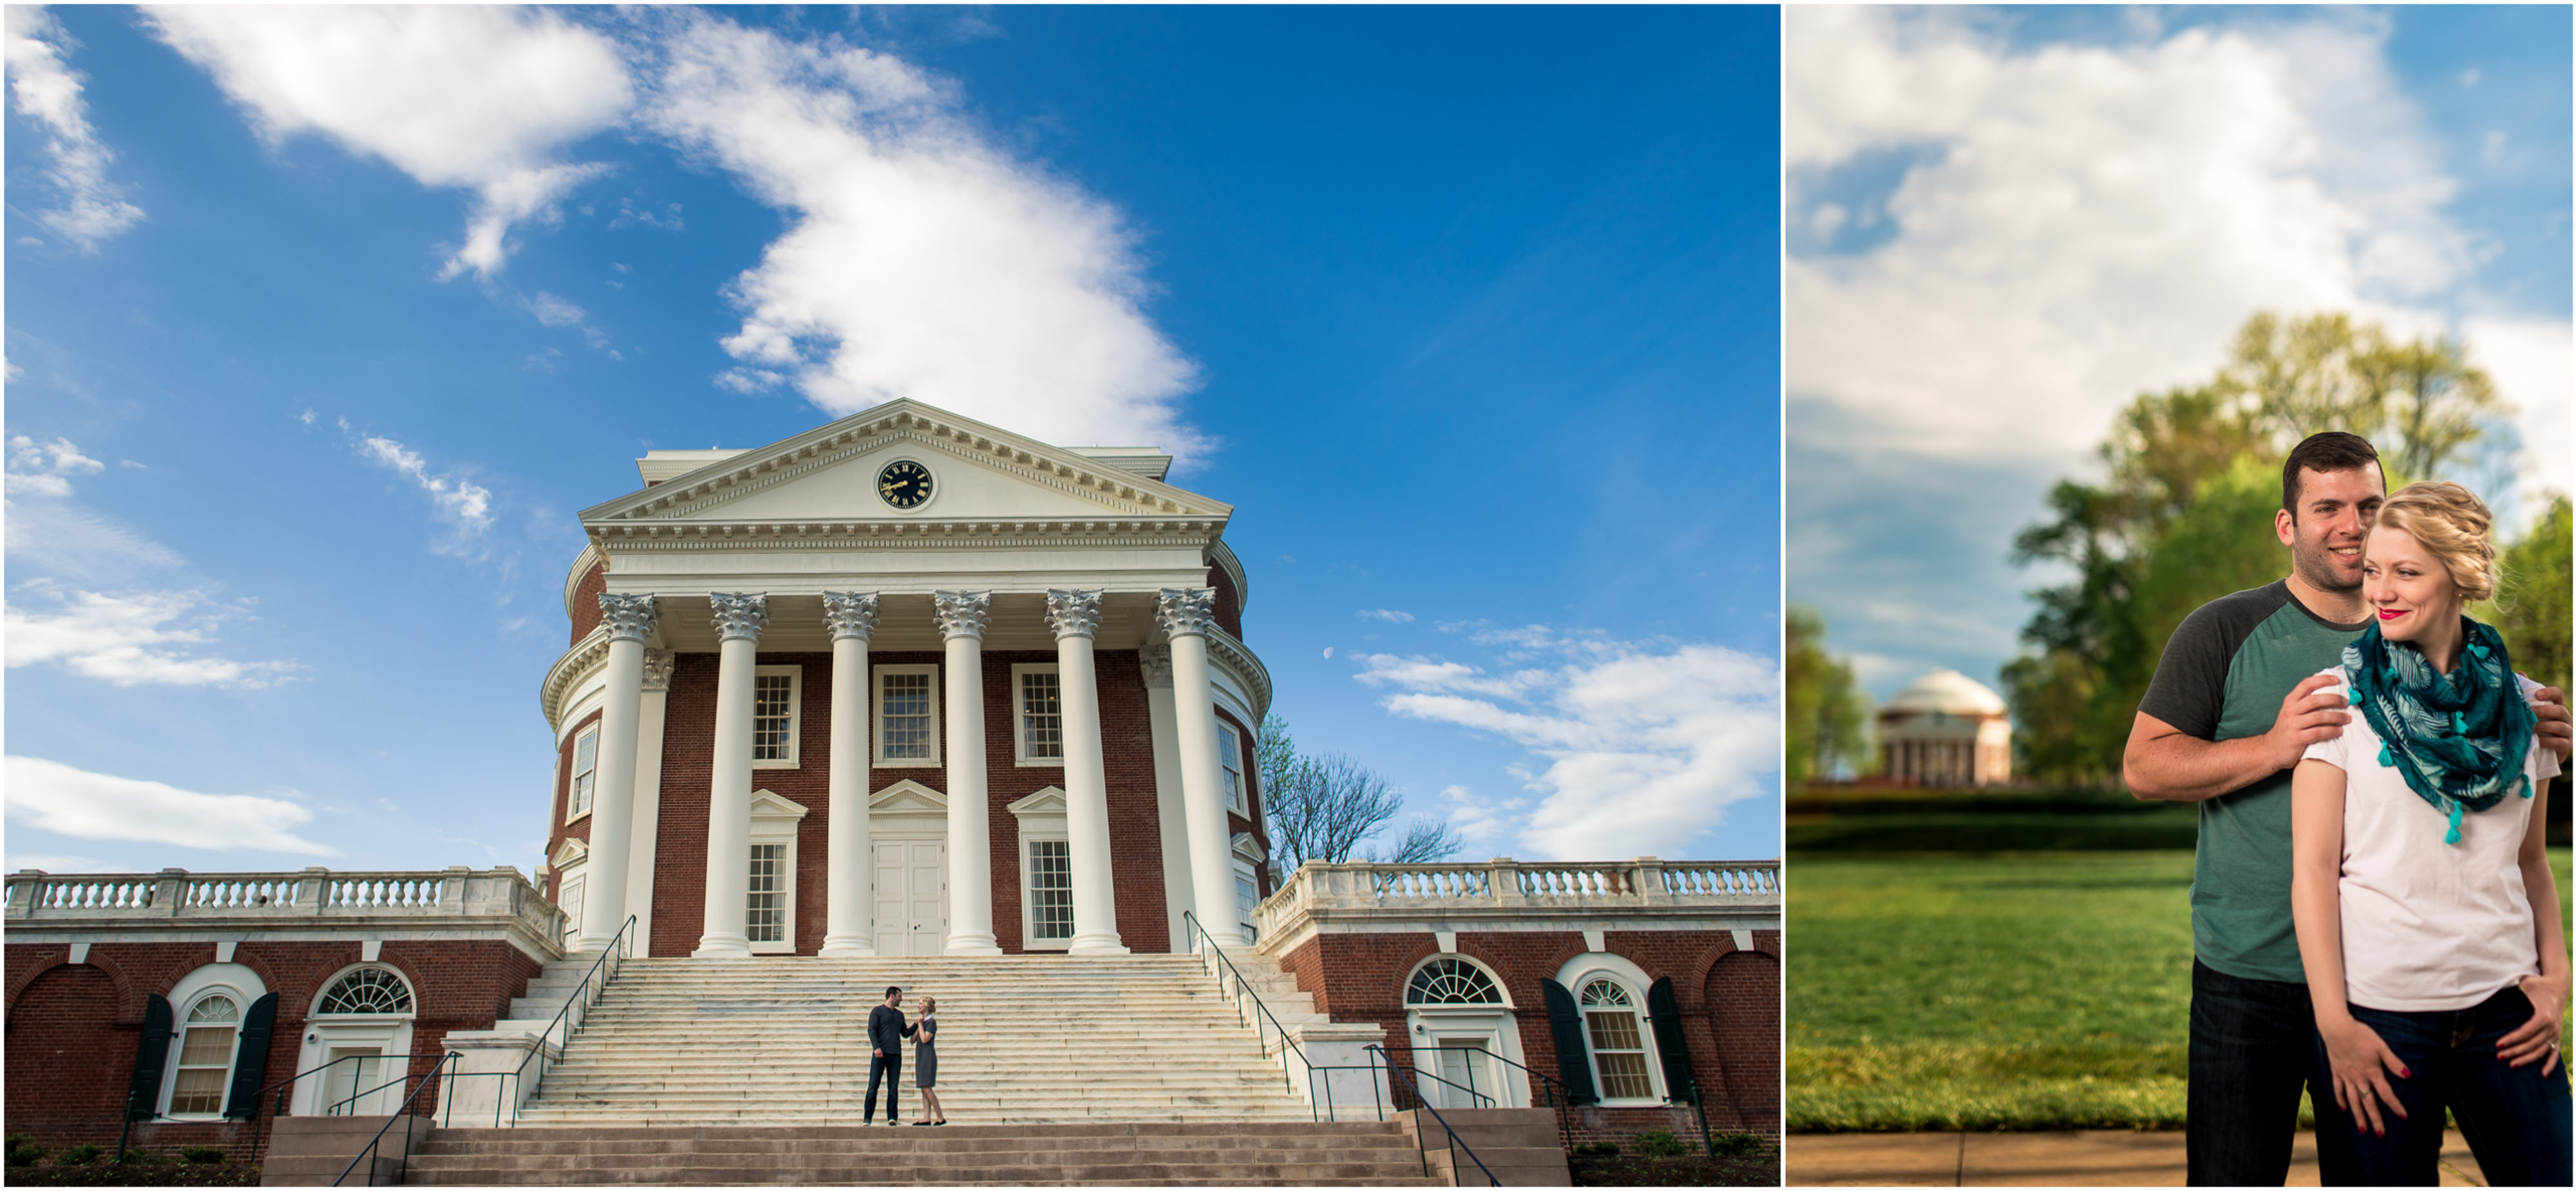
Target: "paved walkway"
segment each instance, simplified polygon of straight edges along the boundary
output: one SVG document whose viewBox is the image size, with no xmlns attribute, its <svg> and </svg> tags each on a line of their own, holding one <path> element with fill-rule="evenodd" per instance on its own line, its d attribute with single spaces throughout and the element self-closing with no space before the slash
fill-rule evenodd
<svg viewBox="0 0 2576 1191">
<path fill-rule="evenodd" d="M 2018 1133 L 1955 1133 L 1803 1134 L 1786 1138 L 1786 1184 L 1795 1186 L 2185 1186 L 2184 1134 L 2176 1132 L 2095 1131 Z M 2441 1186 L 2484 1187 L 2473 1159 L 2455 1131 L 2445 1137 Z M 2288 1186 L 2319 1186 L 2313 1134 L 2302 1132 L 2295 1146 Z"/>
</svg>

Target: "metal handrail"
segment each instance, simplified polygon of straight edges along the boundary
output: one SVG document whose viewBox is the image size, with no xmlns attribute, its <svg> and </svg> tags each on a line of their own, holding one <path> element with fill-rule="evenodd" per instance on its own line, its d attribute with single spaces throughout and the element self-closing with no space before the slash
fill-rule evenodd
<svg viewBox="0 0 2576 1191">
<path fill-rule="evenodd" d="M 1184 910 L 1182 919 L 1185 930 L 1185 942 L 1195 954 L 1201 944 L 1223 964 L 1226 972 L 1232 975 L 1239 1020 L 1252 1024 L 1243 1014 L 1241 1004 L 1247 997 L 1272 1028 L 1278 1031 L 1285 1046 L 1296 1053 L 1300 1066 L 1310 1071 L 1314 1069 L 1302 1050 L 1255 993 L 1250 992 L 1240 971 L 1197 921 L 1192 911 Z M 1314 1113 L 1314 1100 L 1310 1073 L 1310 1120 Z M 1292 1085 L 1283 1064 L 1283 1082 Z M 1330 1096 L 1329 1079 L 1326 1085 L 1326 1095 Z M 1262 1047 L 1266 1059 L 1266 1037 Z M 1256 1025 L 1257 1038 L 1261 1036 Z"/>
<path fill-rule="evenodd" d="M 399 1108 L 384 1124 L 365 1147 L 330 1185 L 337 1186 L 344 1185 L 347 1174 L 355 1171 L 362 1162 L 368 1164 L 368 1179 L 365 1185 L 373 1187 L 373 1157 L 379 1150 L 384 1133 L 395 1123 L 406 1119 L 420 1096 L 449 1064 L 460 1061 L 462 1054 L 449 1052 L 424 1076 Z M 410 1126 L 406 1125 L 407 1133 L 402 1162 L 402 1168 L 397 1178 L 397 1184 L 407 1180 L 408 1160 L 411 1149 Z"/>
<path fill-rule="evenodd" d="M 1471 1050 L 1519 1070 L 1526 1076 L 1535 1078 L 1546 1093 L 1549 1107 L 1554 1110 L 1559 1120 L 1561 1139 L 1570 1153 L 1572 1136 L 1569 1112 L 1572 1106 L 1571 1089 L 1560 1080 L 1495 1052 L 1479 1047 L 1458 1048 L 1452 1047 L 1416 1047 L 1408 1045 L 1408 1050 L 1417 1052 L 1422 1051 Z"/>
<path fill-rule="evenodd" d="M 1392 1055 L 1379 1045 L 1372 1043 L 1365 1048 L 1374 1054 L 1385 1058 L 1387 1068 L 1391 1074 L 1404 1075 L 1413 1094 L 1422 1111 L 1428 1111 L 1447 1133 L 1453 1152 L 1465 1152 L 1487 1178 L 1490 1186 L 1502 1186 L 1499 1180 L 1463 1140 L 1458 1133 L 1422 1095 L 1419 1087 L 1393 1059 Z M 1452 1158 L 1453 1185 L 1465 1185 L 1457 1181 L 1463 1174 Z M 1419 1152 L 1422 1133 L 1418 1126 L 1418 1117 L 1415 1130 Z M 1423 1160 L 1424 1171 L 1428 1175 L 1427 1154 Z"/>
<path fill-rule="evenodd" d="M 530 1062 L 539 1062 L 535 1083 L 539 1092 L 551 1060 L 545 1060 L 548 1040 L 554 1037 L 557 1027 L 564 1026 L 564 1035 L 559 1048 L 567 1047 L 572 1037 L 586 1021 L 588 1008 L 594 1003 L 593 980 L 612 958 L 620 961 L 596 987 L 604 995 L 607 985 L 614 982 L 631 950 L 630 934 L 637 925 L 637 916 L 630 915 L 584 976 L 578 988 L 539 1035 L 536 1045 L 511 1075 L 518 1081 L 513 1086 L 514 1093 L 526 1088 L 525 1073 Z M 581 1020 L 566 1024 L 566 1019 L 577 1005 L 582 1009 Z M 517 1097 L 513 1094 L 512 1122 L 515 1126 L 517 1116 Z M 496 1126 L 498 1116 L 496 1092 Z"/>
</svg>

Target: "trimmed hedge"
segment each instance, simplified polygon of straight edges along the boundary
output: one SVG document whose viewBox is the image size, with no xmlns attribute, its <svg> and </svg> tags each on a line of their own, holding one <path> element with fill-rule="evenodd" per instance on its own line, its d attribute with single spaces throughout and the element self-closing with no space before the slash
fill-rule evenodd
<svg viewBox="0 0 2576 1191">
<path fill-rule="evenodd" d="M 1781 1165 L 1776 1152 L 1754 1155 L 1711 1158 L 1704 1155 L 1652 1158 L 1630 1155 L 1573 1157 L 1568 1160 L 1574 1186 L 1781 1186 Z"/>
</svg>

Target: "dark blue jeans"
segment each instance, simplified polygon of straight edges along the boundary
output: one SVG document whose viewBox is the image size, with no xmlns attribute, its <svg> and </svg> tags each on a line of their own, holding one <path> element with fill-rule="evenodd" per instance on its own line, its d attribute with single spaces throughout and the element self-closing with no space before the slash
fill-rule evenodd
<svg viewBox="0 0 2576 1191">
<path fill-rule="evenodd" d="M 2321 1035 L 2312 1044 L 2314 1077 L 2322 1091 L 2317 1104 L 2320 1143 L 2329 1131 L 2348 1139 L 2355 1160 L 2351 1179 L 2329 1185 L 2435 1185 L 2447 1107 L 2491 1186 L 2569 1186 L 2576 1178 L 2571 1163 L 2571 1097 L 2563 1061 L 2546 1077 L 2540 1061 L 2514 1069 L 2497 1056 L 2497 1040 L 2530 1019 L 2534 1009 L 2519 988 L 2509 987 L 2474 1008 L 2454 1011 L 2398 1012 L 2351 1006 L 2355 1019 L 2373 1029 L 2413 1074 L 2411 1078 L 2388 1077 L 2389 1085 L 2408 1114 L 2403 1120 L 2382 1108 L 2385 1137 L 2360 1132 L 2352 1116 L 2333 1107 L 2327 1052 Z"/>
<path fill-rule="evenodd" d="M 889 1123 L 897 1122 L 899 1114 L 898 1104 L 901 1066 L 900 1050 L 895 1050 L 880 1057 L 872 1056 L 864 1110 L 863 1123 L 873 1123 L 881 1079 L 886 1091 L 886 1116 Z"/>
<path fill-rule="evenodd" d="M 2311 1002 L 2305 984 L 2243 978 L 2222 973 L 2195 960 L 2190 1015 L 2186 1134 L 2187 1179 L 2194 1186 L 2282 1186 L 2288 1177 L 2302 1092 L 2308 1088 L 2315 1035 Z M 2321 1172 L 2329 1185 L 2349 1171 L 2347 1138 L 2322 1129 L 2317 1134 Z M 2315 1084 L 2315 1098 L 2322 1111 L 2331 1111 L 2331 1083 Z"/>
</svg>

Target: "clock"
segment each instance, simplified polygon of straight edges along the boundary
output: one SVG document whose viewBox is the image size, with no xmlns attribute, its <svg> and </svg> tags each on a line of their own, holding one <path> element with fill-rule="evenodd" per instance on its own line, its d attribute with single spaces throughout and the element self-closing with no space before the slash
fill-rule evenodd
<svg viewBox="0 0 2576 1191">
<path fill-rule="evenodd" d="M 924 465 L 912 460 L 897 460 L 886 465 L 877 476 L 877 485 L 881 498 L 897 510 L 909 510 L 919 507 L 929 499 L 933 490 L 933 477 Z"/>
</svg>

